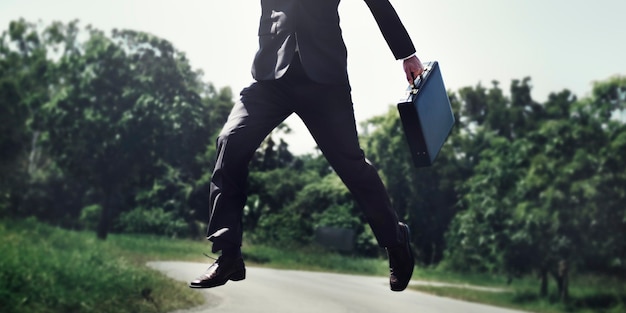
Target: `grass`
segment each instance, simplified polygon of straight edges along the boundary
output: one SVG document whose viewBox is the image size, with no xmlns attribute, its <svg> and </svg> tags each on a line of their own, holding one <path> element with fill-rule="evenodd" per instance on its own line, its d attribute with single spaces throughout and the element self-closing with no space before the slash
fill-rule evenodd
<svg viewBox="0 0 626 313">
<path fill-rule="evenodd" d="M 44 312 L 167 312 L 180 308 L 195 307 L 204 301 L 202 294 L 189 292 L 187 287 L 167 278 L 137 262 L 141 257 L 135 259 L 127 257 L 131 252 L 124 252 L 111 241 L 101 241 L 96 239 L 93 233 L 67 231 L 44 225 L 31 220 L 25 221 L 6 221 L 0 223 L 0 237 L 2 241 L 0 248 L 0 312 L 8 313 L 27 312 L 31 313 Z"/>
<path fill-rule="evenodd" d="M 613 313 L 619 313 L 626 312 L 626 285 L 617 278 L 584 275 L 580 276 L 575 275 L 571 277 L 570 288 L 570 296 L 568 302 L 562 303 L 556 295 L 556 287 L 553 281 L 550 281 L 551 294 L 545 298 L 539 297 L 539 280 L 531 277 L 527 277 L 513 281 L 510 285 L 496 277 L 482 277 L 479 275 L 469 275 L 463 284 L 467 284 L 471 281 L 472 285 L 496 288 L 502 288 L 504 292 L 493 292 L 477 290 L 470 288 L 458 287 L 410 286 L 409 288 L 423 292 L 445 297 L 532 312 L 543 313 L 561 313 L 565 312 L 578 313 L 590 313 L 594 312 Z M 455 273 L 449 281 L 461 283 L 458 279 L 466 276 Z M 438 276 L 440 280 L 446 280 L 447 273 L 440 277 L 435 273 L 434 277 Z"/>
<path fill-rule="evenodd" d="M 110 235 L 106 241 L 97 240 L 93 232 L 68 231 L 29 220 L 0 222 L 0 313 L 75 312 L 165 312 L 197 306 L 205 301 L 202 293 L 190 292 L 184 283 L 172 280 L 145 266 L 145 262 L 159 260 L 177 260 L 211 262 L 201 252 L 210 250 L 207 241 L 184 240 L 144 235 Z M 614 313 L 626 311 L 626 285 L 618 279 L 594 276 L 572 276 L 569 302 L 563 305 L 553 296 L 546 298 L 537 298 L 538 280 L 531 278 L 516 280 L 509 286 L 503 277 L 453 273 L 440 270 L 417 267 L 413 279 L 506 289 L 506 292 L 489 292 L 457 287 L 409 286 L 419 291 L 447 297 L 540 313 L 572 312 L 577 313 L 601 312 Z M 311 247 L 284 250 L 265 246 L 245 245 L 243 252 L 247 264 L 275 268 L 371 275 L 388 275 L 387 261 L 382 259 L 367 259 L 330 253 L 319 248 Z"/>
<path fill-rule="evenodd" d="M 210 250 L 207 241 L 180 240 L 148 235 L 127 235 L 111 234 L 106 241 L 98 240 L 93 232 L 70 231 L 40 223 L 33 219 L 0 221 L 0 237 L 2 241 L 0 248 L 0 312 L 7 313 L 27 312 L 31 313 L 46 312 L 165 312 L 197 306 L 205 301 L 201 293 L 191 292 L 184 283 L 174 281 L 145 266 L 145 262 L 159 260 L 178 260 L 210 262 L 201 252 Z M 329 253 L 317 248 L 295 251 L 284 251 L 269 247 L 245 245 L 244 252 L 247 264 L 277 268 L 377 275 L 384 275 L 387 271 L 386 261 L 378 259 L 361 259 Z"/>
<path fill-rule="evenodd" d="M 292 249 L 287 251 L 275 248 L 264 246 L 244 246 L 242 251 L 247 262 L 261 266 L 284 269 L 331 272 L 351 274 L 372 275 L 384 275 L 388 274 L 388 264 L 386 260 L 361 258 L 347 255 L 342 255 L 329 252 L 317 247 L 309 247 L 296 249 Z"/>
<path fill-rule="evenodd" d="M 568 303 L 560 303 L 555 296 L 550 296 L 546 298 L 539 298 L 536 290 L 515 289 L 510 292 L 486 292 L 464 288 L 446 287 L 418 286 L 411 286 L 412 289 L 440 296 L 448 297 L 466 301 L 474 302 L 509 308 L 531 312 L 552 313 L 572 312 L 583 313 L 601 312 L 610 313 L 621 313 L 626 311 L 626 299 L 623 294 L 621 295 L 609 292 L 604 294 L 595 292 L 592 294 L 574 294 Z"/>
</svg>

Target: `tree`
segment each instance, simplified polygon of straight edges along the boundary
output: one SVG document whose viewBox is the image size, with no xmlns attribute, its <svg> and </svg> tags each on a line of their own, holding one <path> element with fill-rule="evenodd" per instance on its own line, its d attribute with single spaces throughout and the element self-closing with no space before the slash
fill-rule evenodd
<svg viewBox="0 0 626 313">
<path fill-rule="evenodd" d="M 626 174 L 623 169 L 626 168 L 626 159 L 623 152 L 626 148 L 626 120 L 624 112 L 626 112 L 626 77 L 615 76 L 605 81 L 596 82 L 593 87 L 591 99 L 585 105 L 581 104 L 576 107 L 575 114 L 581 116 L 585 114 L 599 117 L 601 126 L 607 138 L 605 145 L 595 145 L 589 151 L 598 158 L 597 176 L 595 180 L 596 192 L 590 195 L 589 218 L 589 225 L 585 231 L 586 249 L 583 257 L 585 268 L 595 271 L 626 276 L 626 245 L 622 239 L 626 234 L 626 213 L 623 205 L 626 201 Z"/>
<path fill-rule="evenodd" d="M 20 204 L 30 191 L 28 186 L 32 181 L 36 173 L 39 153 L 39 140 L 41 136 L 35 117 L 44 103 L 49 100 L 49 93 L 48 89 L 53 79 L 53 74 L 50 70 L 52 64 L 48 59 L 47 49 L 55 40 L 41 31 L 38 25 L 21 20 L 10 22 L 8 32 L 3 32 L 0 38 L 0 212 L 8 208 L 12 214 L 26 214 Z"/>
<path fill-rule="evenodd" d="M 590 99 L 578 100 L 568 91 L 552 94 L 544 105 L 538 106 L 527 96 L 529 90 L 513 83 L 512 93 L 513 102 L 530 103 L 523 111 L 527 116 L 513 118 L 514 137 L 505 136 L 502 132 L 485 127 L 475 128 L 477 134 L 484 133 L 488 143 L 480 154 L 474 172 L 464 185 L 462 200 L 463 211 L 457 214 L 447 235 L 448 248 L 446 262 L 454 268 L 467 268 L 469 264 L 478 264 L 475 270 L 509 274 L 510 278 L 537 271 L 541 276 L 540 294 L 548 295 L 548 275 L 554 276 L 561 299 L 568 299 L 568 269 L 575 265 L 589 270 L 588 262 L 592 260 L 603 264 L 604 271 L 610 267 L 608 263 L 623 252 L 623 246 L 610 239 L 623 232 L 623 213 L 616 203 L 623 201 L 624 179 L 615 166 L 624 166 L 623 159 L 614 149 L 623 146 L 622 140 L 623 123 L 610 119 L 612 112 L 620 109 L 616 91 L 623 82 L 614 80 L 604 85 L 600 84 Z M 610 248 L 601 243 L 607 240 L 612 243 Z"/>
<path fill-rule="evenodd" d="M 27 139 L 27 130 L 26 123 L 28 116 L 28 109 L 22 102 L 18 84 L 15 80 L 15 66 L 21 63 L 18 56 L 10 52 L 6 46 L 5 35 L 3 34 L 0 44 L 0 160 L 0 212 L 2 212 L 10 206 L 10 203 L 15 201 L 15 194 L 12 187 L 17 184 L 16 178 L 22 176 L 18 162 L 25 152 Z"/>
<path fill-rule="evenodd" d="M 291 244 L 296 242 L 301 243 L 307 240 L 306 230 L 300 224 L 303 219 L 302 212 L 289 209 L 290 204 L 295 200 L 298 192 L 320 177 L 313 171 L 304 169 L 300 160 L 289 152 L 287 143 L 281 139 L 277 146 L 272 136 L 290 131 L 285 125 L 281 125 L 266 139 L 255 153 L 250 165 L 250 174 L 248 184 L 248 198 L 244 212 L 244 227 L 254 232 L 255 240 L 280 244 Z"/>
<path fill-rule="evenodd" d="M 64 73 L 58 83 L 58 89 L 53 99 L 45 107 L 43 123 L 50 136 L 49 145 L 50 152 L 63 170 L 93 188 L 102 207 L 102 212 L 97 231 L 98 237 L 105 239 L 111 226 L 111 220 L 132 196 L 127 190 L 137 190 L 137 186 L 151 186 L 156 178 L 166 172 L 168 167 L 175 167 L 186 181 L 190 178 L 189 166 L 205 148 L 209 137 L 207 121 L 207 107 L 200 97 L 203 87 L 198 73 L 192 71 L 184 54 L 178 51 L 167 41 L 145 33 L 113 30 L 111 39 L 99 30 L 88 28 L 89 39 L 82 45 L 70 37 L 64 37 L 68 45 L 59 62 L 58 71 Z"/>
<path fill-rule="evenodd" d="M 510 201 L 517 182 L 523 174 L 523 168 L 526 157 L 519 153 L 525 150 L 519 148 L 527 145 L 527 142 L 518 141 L 513 143 L 497 135 L 492 134 L 487 136 L 490 148 L 483 151 L 480 156 L 480 162 L 476 167 L 471 178 L 462 184 L 462 206 L 467 209 L 457 213 L 446 236 L 447 242 L 446 261 L 448 266 L 466 271 L 489 272 L 499 272 L 503 266 L 504 255 L 502 251 L 511 245 L 511 233 L 515 230 L 512 221 L 513 212 L 511 208 L 515 204 Z M 519 259 L 510 258 L 517 261 L 521 264 L 528 264 L 528 258 Z M 512 248 L 512 251 L 519 251 L 522 257 L 526 256 L 525 251 Z"/>
</svg>

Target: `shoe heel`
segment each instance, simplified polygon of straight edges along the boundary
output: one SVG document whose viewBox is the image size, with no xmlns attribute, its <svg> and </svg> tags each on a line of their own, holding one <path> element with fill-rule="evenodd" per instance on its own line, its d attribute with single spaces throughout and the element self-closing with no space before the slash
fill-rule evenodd
<svg viewBox="0 0 626 313">
<path fill-rule="evenodd" d="M 236 272 L 231 275 L 229 279 L 232 281 L 240 281 L 245 279 L 246 275 L 246 270 L 245 268 L 240 271 Z"/>
</svg>

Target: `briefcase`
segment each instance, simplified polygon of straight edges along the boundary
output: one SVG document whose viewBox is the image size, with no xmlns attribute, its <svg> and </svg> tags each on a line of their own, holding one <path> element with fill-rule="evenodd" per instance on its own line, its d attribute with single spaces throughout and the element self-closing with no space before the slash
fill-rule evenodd
<svg viewBox="0 0 626 313">
<path fill-rule="evenodd" d="M 409 86 L 404 97 L 397 105 L 406 138 L 415 167 L 424 167 L 431 166 L 448 136 L 455 122 L 449 99 L 444 84 L 438 62 L 423 62 L 425 69 L 423 74 L 415 80 L 414 87 Z"/>
</svg>

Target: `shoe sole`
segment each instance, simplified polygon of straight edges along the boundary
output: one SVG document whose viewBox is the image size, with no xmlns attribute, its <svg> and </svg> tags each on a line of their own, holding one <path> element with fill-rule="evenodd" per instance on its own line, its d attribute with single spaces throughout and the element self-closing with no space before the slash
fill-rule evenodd
<svg viewBox="0 0 626 313">
<path fill-rule="evenodd" d="M 203 289 L 216 287 L 221 286 L 227 283 L 229 280 L 234 281 L 241 281 L 245 279 L 246 277 L 246 269 L 244 268 L 243 270 L 236 272 L 229 276 L 229 278 L 225 280 L 221 281 L 216 281 L 216 282 L 209 285 L 201 285 L 189 284 L 190 289 L 191 288 L 198 289 Z"/>
</svg>

